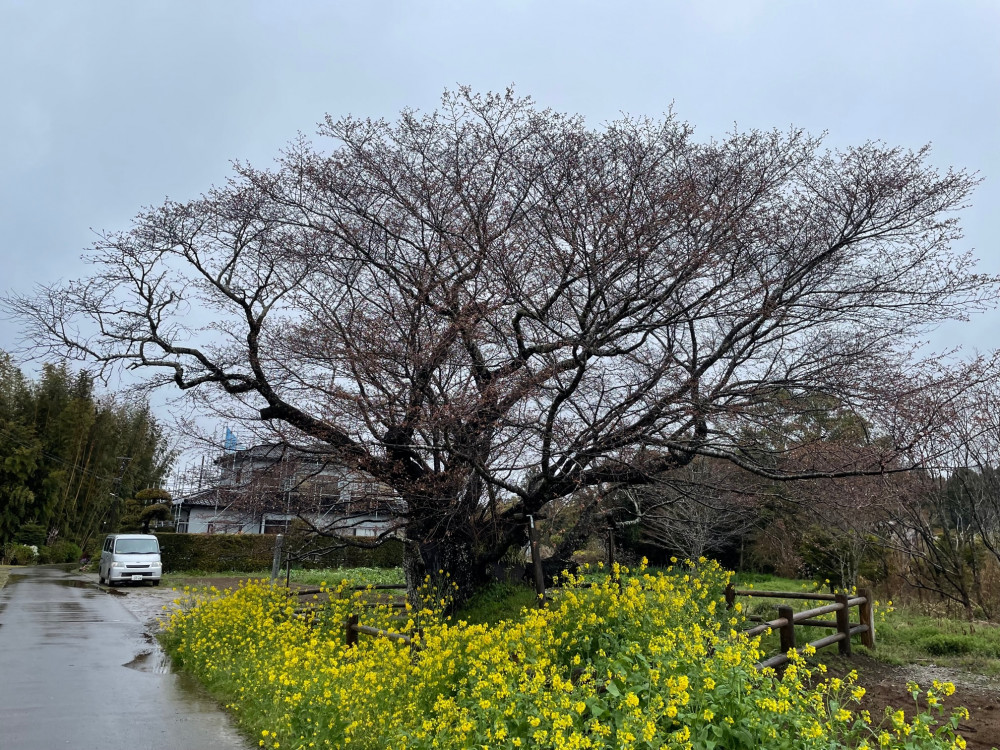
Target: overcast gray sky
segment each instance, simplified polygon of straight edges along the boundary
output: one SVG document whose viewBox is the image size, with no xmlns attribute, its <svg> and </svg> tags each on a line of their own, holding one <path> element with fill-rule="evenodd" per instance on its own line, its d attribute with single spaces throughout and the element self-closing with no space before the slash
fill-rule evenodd
<svg viewBox="0 0 1000 750">
<path fill-rule="evenodd" d="M 439 2 L 249 2 L 0 0 L 0 293 L 86 274 L 78 255 L 93 239 L 92 229 L 123 229 L 140 208 L 170 198 L 188 199 L 225 180 L 234 158 L 265 166 L 299 130 L 311 135 L 323 114 L 393 117 L 404 106 L 433 110 L 445 88 L 467 83 L 477 90 L 499 90 L 511 83 L 544 106 L 585 115 L 593 126 L 624 113 L 658 115 L 671 106 L 704 137 L 739 128 L 800 126 L 814 132 L 828 131 L 831 146 L 877 139 L 913 148 L 932 142 L 934 164 L 978 170 L 985 180 L 963 218 L 967 248 L 975 249 L 985 271 L 1000 272 L 1000 2 L 993 0 L 942 2 L 818 2 L 737 0 L 692 2 L 589 2 L 582 0 Z M 982 349 L 996 348 L 999 314 L 935 333 L 936 344 L 959 342 Z M 11 348 L 19 335 L 15 321 L 0 320 L 0 348 Z"/>
</svg>

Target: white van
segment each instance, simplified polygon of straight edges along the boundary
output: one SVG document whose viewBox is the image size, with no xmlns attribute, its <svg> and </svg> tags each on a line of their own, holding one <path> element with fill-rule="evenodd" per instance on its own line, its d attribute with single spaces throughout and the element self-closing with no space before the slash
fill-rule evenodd
<svg viewBox="0 0 1000 750">
<path fill-rule="evenodd" d="M 99 566 L 99 579 L 101 583 L 107 582 L 109 586 L 128 581 L 137 582 L 151 581 L 153 585 L 159 585 L 162 573 L 162 565 L 158 541 L 155 536 L 144 534 L 113 534 L 106 537 L 102 550 Z"/>
</svg>

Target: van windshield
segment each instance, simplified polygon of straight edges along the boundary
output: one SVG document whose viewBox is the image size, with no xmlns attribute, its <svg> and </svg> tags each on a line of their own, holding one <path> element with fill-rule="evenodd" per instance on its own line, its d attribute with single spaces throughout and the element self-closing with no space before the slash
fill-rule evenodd
<svg viewBox="0 0 1000 750">
<path fill-rule="evenodd" d="M 154 554 L 159 552 L 157 540 L 153 539 L 118 539 L 115 545 L 115 553 L 120 554 Z"/>
</svg>

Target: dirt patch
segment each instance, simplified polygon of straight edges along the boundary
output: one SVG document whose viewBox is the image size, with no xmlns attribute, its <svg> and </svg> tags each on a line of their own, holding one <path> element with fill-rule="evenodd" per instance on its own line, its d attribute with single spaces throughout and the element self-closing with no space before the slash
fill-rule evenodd
<svg viewBox="0 0 1000 750">
<path fill-rule="evenodd" d="M 824 659 L 831 675 L 842 676 L 856 668 L 859 674 L 859 684 L 867 690 L 860 708 L 869 710 L 874 721 L 878 722 L 885 714 L 886 707 L 904 710 L 909 720 L 916 712 L 915 703 L 905 687 L 908 681 L 916 682 L 923 689 L 929 688 L 934 680 L 953 683 L 957 689 L 953 696 L 942 699 L 946 718 L 955 707 L 963 706 L 969 710 L 970 718 L 960 722 L 959 732 L 967 741 L 969 750 L 988 750 L 1000 746 L 1000 679 L 957 671 L 933 665 L 917 665 L 895 666 L 882 663 L 864 655 L 857 655 L 849 659 L 838 658 Z M 927 710 L 922 703 L 921 710 Z"/>
</svg>

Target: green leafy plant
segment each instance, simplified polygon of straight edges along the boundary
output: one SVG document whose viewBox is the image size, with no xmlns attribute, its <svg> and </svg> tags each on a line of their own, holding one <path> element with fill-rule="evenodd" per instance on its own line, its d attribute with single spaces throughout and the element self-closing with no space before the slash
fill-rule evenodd
<svg viewBox="0 0 1000 750">
<path fill-rule="evenodd" d="M 930 708 L 909 721 L 893 712 L 883 727 L 857 705 L 865 694 L 852 675 L 824 680 L 823 668 L 808 668 L 805 659 L 816 651 L 789 652 L 791 663 L 782 675 L 755 667 L 762 654 L 759 640 L 740 635 L 741 615 L 725 610 L 721 593 L 730 576 L 716 564 L 702 559 L 697 564 L 631 575 L 619 567 L 591 582 L 571 575 L 550 605 L 529 607 L 490 626 L 447 618 L 447 593 L 437 591 L 420 612 L 408 607 L 400 612 L 361 594 L 349 596 L 345 583 L 300 605 L 281 587 L 254 581 L 232 592 L 189 592 L 169 621 L 165 643 L 179 663 L 227 700 L 236 717 L 263 747 L 344 747 L 397 750 L 431 748 L 616 748 L 690 750 L 842 750 L 880 747 L 892 750 L 944 750 L 965 744 L 954 734 L 959 716 L 943 717 L 937 697 L 954 691 L 947 682 L 932 687 L 925 702 Z M 346 643 L 344 622 L 352 612 L 373 627 L 414 636 L 421 629 L 414 646 L 367 633 L 354 646 Z"/>
<path fill-rule="evenodd" d="M 3 547 L 3 561 L 5 564 L 18 565 L 27 565 L 35 563 L 37 559 L 36 551 L 30 546 L 22 544 L 13 543 L 9 543 Z"/>
</svg>

